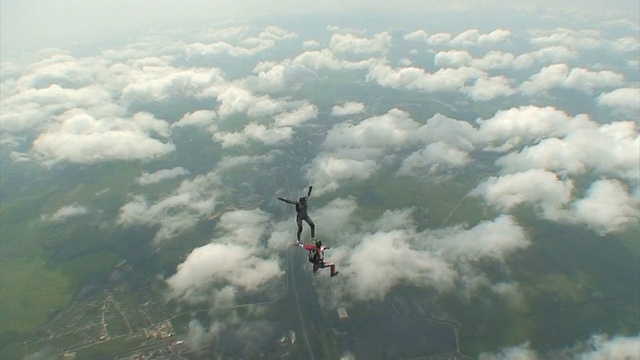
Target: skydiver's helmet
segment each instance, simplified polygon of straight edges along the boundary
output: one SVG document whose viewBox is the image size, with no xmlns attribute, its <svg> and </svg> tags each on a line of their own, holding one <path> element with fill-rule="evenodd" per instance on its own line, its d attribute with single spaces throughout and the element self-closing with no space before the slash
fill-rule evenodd
<svg viewBox="0 0 640 360">
<path fill-rule="evenodd" d="M 318 239 L 315 243 L 316 247 L 319 248 L 322 246 L 322 242 L 319 240 Z"/>
<path fill-rule="evenodd" d="M 303 196 L 304 197 L 300 197 L 299 200 L 300 203 L 306 203 L 307 199 L 307 198 Z"/>
</svg>

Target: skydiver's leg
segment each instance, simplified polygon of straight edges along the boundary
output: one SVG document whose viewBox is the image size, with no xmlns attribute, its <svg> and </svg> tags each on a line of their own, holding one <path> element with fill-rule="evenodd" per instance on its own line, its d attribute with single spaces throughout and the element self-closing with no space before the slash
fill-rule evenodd
<svg viewBox="0 0 640 360">
<path fill-rule="evenodd" d="M 333 263 L 325 263 L 325 266 L 329 266 L 330 268 L 331 277 L 337 276 L 339 272 L 337 271 L 336 270 L 336 265 Z"/>
<path fill-rule="evenodd" d="M 302 219 L 299 217 L 296 218 L 297 228 L 298 226 L 297 233 L 297 241 L 300 242 L 300 238 L 302 231 Z"/>
<path fill-rule="evenodd" d="M 315 274 L 317 271 L 319 267 L 319 264 L 317 263 L 313 263 L 313 273 Z"/>
<path fill-rule="evenodd" d="M 307 222 L 310 227 L 311 231 L 311 238 L 315 238 L 315 225 L 312 219 L 308 216 L 303 219 Z"/>
</svg>

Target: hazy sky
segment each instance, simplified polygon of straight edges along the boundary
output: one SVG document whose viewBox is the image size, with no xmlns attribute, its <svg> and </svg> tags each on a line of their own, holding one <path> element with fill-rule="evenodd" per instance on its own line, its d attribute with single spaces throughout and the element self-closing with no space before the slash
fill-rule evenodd
<svg viewBox="0 0 640 360">
<path fill-rule="evenodd" d="M 584 12 L 586 16 L 597 14 L 613 19 L 627 18 L 637 24 L 640 14 L 638 0 L 622 0 L 604 1 L 600 0 L 558 1 L 544 0 L 534 2 L 517 0 L 511 1 L 490 0 L 480 1 L 456 1 L 454 5 L 444 5 L 442 1 L 424 0 L 391 1 L 383 0 L 355 0 L 349 1 L 329 0 L 318 2 L 303 2 L 291 0 L 253 1 L 187 0 L 183 1 L 163 0 L 96 0 L 92 1 L 66 0 L 51 1 L 43 0 L 3 0 L 0 4 L 0 43 L 3 57 L 19 52 L 47 47 L 65 47 L 77 41 L 87 41 L 93 38 L 120 34 L 139 27 L 169 23 L 188 24 L 193 22 L 223 20 L 244 21 L 259 17 L 263 18 L 300 13 L 316 14 L 327 13 L 362 13 L 366 11 L 378 11 L 382 13 L 416 14 L 427 13 L 446 6 L 459 10 L 474 7 L 489 11 L 497 11 L 503 7 L 520 8 L 543 7 L 547 9 L 556 8 L 558 12 Z"/>
<path fill-rule="evenodd" d="M 394 1 L 371 0 L 339 1 L 147 1 L 99 0 L 1 1 L 0 143 L 12 166 L 70 164 L 99 167 L 108 162 L 140 162 L 140 173 L 126 173 L 128 185 L 118 190 L 96 189 L 96 199 L 124 191 L 118 211 L 105 215 L 98 202 L 65 196 L 58 209 L 42 207 L 41 222 L 58 224 L 103 215 L 118 227 L 145 226 L 155 229 L 154 246 L 174 241 L 203 222 L 216 222 L 215 237 L 188 253 L 173 274 L 165 274 L 172 296 L 193 303 L 213 299 L 216 304 L 231 304 L 280 280 L 287 266 L 283 259 L 294 238 L 292 218 L 270 213 L 277 205 L 292 211 L 275 198 L 294 196 L 308 184 L 314 184 L 314 196 L 332 199 L 312 209 L 320 236 L 331 241 L 331 257 L 341 268 L 339 283 L 328 293 L 341 301 L 382 299 L 399 283 L 467 296 L 485 288 L 518 304 L 530 284 L 518 282 L 506 266 L 501 274 L 484 273 L 480 261 L 503 264 L 514 254 L 530 247 L 537 240 L 515 209 L 526 205 L 538 219 L 589 230 L 594 237 L 621 234 L 637 226 L 640 215 L 640 178 L 638 1 L 536 1 L 539 12 L 525 1 L 457 1 L 453 11 L 438 13 L 439 0 Z M 430 230 L 422 227 L 422 212 L 409 203 L 385 212 L 375 219 L 362 218 L 365 205 L 339 191 L 355 184 L 378 186 L 375 176 L 446 178 L 474 171 L 473 164 L 489 159 L 496 172 L 481 176 L 465 195 L 486 210 L 473 226 L 448 222 Z M 291 187 L 273 178 L 275 189 L 259 196 L 271 202 L 237 209 L 225 203 L 233 191 L 246 192 L 233 175 L 245 172 L 259 179 L 289 159 L 287 150 L 301 138 L 318 137 L 309 154 L 294 153 L 304 165 Z M 221 149 L 220 158 L 200 167 L 180 159 L 191 149 L 177 140 L 183 133 L 204 133 L 208 149 Z M 299 14 L 354 14 L 342 23 L 319 23 L 319 31 L 312 32 L 307 21 L 277 23 L 276 16 Z M 410 99 L 382 107 L 366 90 L 425 99 L 424 111 L 437 104 L 447 111 L 429 115 L 413 108 Z M 343 76 L 364 90 L 326 94 L 314 85 Z M 366 11 L 412 15 L 412 20 L 375 23 Z M 89 44 L 112 39 L 122 42 L 96 51 L 74 51 L 74 42 Z M 41 52 L 30 62 L 12 61 L 15 57 L 44 48 L 61 48 Z M 175 34 L 175 29 L 207 22 L 211 24 Z M 146 26 L 157 26 L 156 36 L 141 36 Z M 527 344 L 503 352 L 532 351 Z M 484 112 L 471 122 L 465 113 Z M 161 194 L 152 184 L 166 181 Z M 275 20 L 244 24 L 256 18 Z"/>
</svg>

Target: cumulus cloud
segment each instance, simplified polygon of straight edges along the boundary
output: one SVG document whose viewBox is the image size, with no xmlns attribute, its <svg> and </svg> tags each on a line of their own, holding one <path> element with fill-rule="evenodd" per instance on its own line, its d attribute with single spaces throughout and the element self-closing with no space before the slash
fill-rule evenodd
<svg viewBox="0 0 640 360">
<path fill-rule="evenodd" d="M 429 37 L 429 33 L 422 29 L 420 29 L 404 35 L 403 34 L 403 39 L 409 41 L 413 41 L 424 42 L 426 43 Z"/>
<path fill-rule="evenodd" d="M 436 171 L 445 170 L 460 166 L 469 160 L 464 153 L 473 149 L 477 140 L 477 130 L 468 122 L 451 119 L 438 114 L 427 120 L 426 124 L 422 125 L 412 119 L 409 113 L 398 109 L 391 109 L 385 114 L 367 118 L 355 124 L 347 122 L 334 125 L 328 132 L 322 147 L 324 151 L 313 160 L 308 169 L 306 178 L 318 186 L 318 192 L 322 193 L 337 190 L 342 182 L 349 181 L 361 181 L 369 178 L 382 166 L 380 162 L 381 158 L 400 149 L 420 144 L 427 144 L 422 151 L 416 150 L 402 166 L 401 174 L 415 173 L 415 171 Z M 434 145 L 429 143 L 439 143 Z"/>
<path fill-rule="evenodd" d="M 530 54 L 523 54 L 516 57 L 514 54 L 505 52 L 492 50 L 490 51 L 481 58 L 475 58 L 467 63 L 474 67 L 483 70 L 508 69 L 523 69 L 528 68 L 534 64 L 534 57 Z"/>
<path fill-rule="evenodd" d="M 440 67 L 455 67 L 455 68 L 468 65 L 473 58 L 469 52 L 465 50 L 449 50 L 447 51 L 440 51 L 434 55 L 434 64 Z"/>
<path fill-rule="evenodd" d="M 321 154 L 314 159 L 310 165 L 310 169 L 305 176 L 314 186 L 315 191 L 318 195 L 337 190 L 342 182 L 349 180 L 356 181 L 367 179 L 371 177 L 380 166 L 376 161 L 368 159 L 360 159 L 362 160 L 341 157 L 336 154 Z"/>
<path fill-rule="evenodd" d="M 485 46 L 489 46 L 498 44 L 510 38 L 511 32 L 505 29 L 497 29 L 489 33 L 484 34 L 476 29 L 470 29 L 464 31 L 451 39 L 450 44 L 454 46 L 474 46 L 478 45 Z"/>
<path fill-rule="evenodd" d="M 422 252 L 412 248 L 408 242 L 409 233 L 399 230 L 388 232 L 382 232 L 366 235 L 362 242 L 354 249 L 348 261 L 342 261 L 341 264 L 350 275 L 352 290 L 356 298 L 363 299 L 379 299 L 388 293 L 393 286 L 401 282 L 414 283 L 434 283 L 445 288 L 451 288 L 456 274 L 444 261 L 427 252 Z M 384 276 L 375 275 L 383 274 Z"/>
<path fill-rule="evenodd" d="M 634 337 L 624 336 L 615 336 L 611 337 L 606 335 L 599 334 L 593 336 L 588 343 L 589 348 L 581 354 L 581 359 L 588 360 L 622 359 L 640 359 L 640 355 L 638 354 L 638 350 L 640 347 L 640 334 Z"/>
<path fill-rule="evenodd" d="M 466 92 L 471 99 L 477 102 L 488 101 L 492 100 L 498 97 L 504 97 L 509 96 L 515 93 L 515 91 L 511 86 L 509 80 L 503 76 L 496 76 L 494 77 L 480 77 L 476 79 L 473 85 L 465 87 L 463 91 Z"/>
<path fill-rule="evenodd" d="M 217 113 L 213 110 L 198 110 L 186 113 L 183 117 L 176 122 L 171 125 L 173 126 L 180 127 L 187 126 L 206 127 L 212 125 L 214 120 L 217 118 Z"/>
<path fill-rule="evenodd" d="M 511 359 L 520 360 L 538 360 L 539 358 L 538 353 L 534 350 L 530 348 L 530 344 L 527 342 L 514 346 L 505 348 L 496 353 L 490 353 L 484 352 L 479 355 L 479 360 L 513 360 Z"/>
<path fill-rule="evenodd" d="M 317 106 L 309 103 L 303 103 L 300 107 L 291 111 L 278 114 L 275 118 L 274 125 L 277 127 L 292 126 L 296 126 L 306 122 L 317 117 L 318 111 Z"/>
<path fill-rule="evenodd" d="M 572 202 L 572 193 L 575 189 L 572 180 L 560 180 L 556 174 L 543 170 L 533 169 L 525 172 L 505 175 L 498 177 L 491 177 L 477 185 L 469 194 L 481 196 L 491 205 L 502 211 L 508 211 L 521 204 L 530 204 L 541 213 L 541 217 L 554 221 L 577 224 L 584 224 L 601 235 L 622 232 L 632 226 L 636 226 L 640 220 L 640 209 L 638 200 L 629 194 L 625 186 L 620 181 L 607 179 L 597 181 L 592 184 L 584 198 Z"/>
<path fill-rule="evenodd" d="M 267 95 L 255 95 L 249 90 L 236 86 L 230 86 L 218 96 L 219 107 L 217 113 L 222 121 L 235 114 L 242 113 L 247 115 L 249 122 L 243 126 L 241 130 L 232 132 L 220 131 L 216 125 L 209 128 L 214 140 L 219 141 L 224 148 L 246 145 L 248 141 L 257 141 L 269 145 L 274 145 L 290 139 L 294 132 L 294 128 L 317 116 L 318 110 L 316 106 L 305 101 L 293 101 L 286 99 L 275 99 Z"/>
<path fill-rule="evenodd" d="M 365 108 L 364 104 L 359 102 L 346 102 L 341 105 L 336 105 L 332 107 L 331 114 L 333 116 L 345 116 L 358 114 L 363 112 Z"/>
<path fill-rule="evenodd" d="M 636 122 L 630 121 L 622 121 L 600 125 L 590 120 L 580 121 L 582 125 L 566 132 L 562 131 L 556 133 L 558 137 L 549 137 L 540 141 L 536 144 L 524 148 L 518 152 L 512 152 L 500 158 L 495 162 L 507 172 L 513 172 L 533 168 L 539 168 L 566 174 L 581 174 L 593 169 L 600 173 L 617 176 L 632 181 L 637 180 L 640 175 L 640 135 Z M 547 128 L 551 132 L 556 132 L 551 128 Z M 562 123 L 556 123 L 556 127 Z"/>
<path fill-rule="evenodd" d="M 265 286 L 280 278 L 283 273 L 277 255 L 266 251 L 262 246 L 260 239 L 266 236 L 270 227 L 268 214 L 258 209 L 251 210 L 239 210 L 227 212 L 222 215 L 217 226 L 219 236 L 213 239 L 210 243 L 194 249 L 187 257 L 185 261 L 178 266 L 175 273 L 166 280 L 172 297 L 191 303 L 207 301 L 214 297 L 213 301 L 217 301 L 216 297 L 221 297 L 229 299 L 229 291 L 219 292 L 219 288 L 230 287 L 233 295 L 237 292 L 248 293 L 258 293 L 265 290 Z"/>
<path fill-rule="evenodd" d="M 401 145 L 415 136 L 415 133 L 419 126 L 419 124 L 412 120 L 409 113 L 403 111 L 398 109 L 392 109 L 384 115 L 368 118 L 355 125 L 347 123 L 336 124 L 327 134 L 323 147 L 328 148 L 351 147 L 381 147 L 397 145 Z"/>
<path fill-rule="evenodd" d="M 615 111 L 637 117 L 640 112 L 640 88 L 632 88 L 629 87 L 623 88 L 616 89 L 610 92 L 606 92 L 599 95 L 596 100 L 599 105 L 609 107 Z"/>
<path fill-rule="evenodd" d="M 350 33 L 342 34 L 337 33 L 332 35 L 329 44 L 329 49 L 333 52 L 339 54 L 350 54 L 355 55 L 381 53 L 382 54 L 386 53 L 391 44 L 391 35 L 385 31 L 374 35 L 373 38 L 369 38 L 359 37 Z"/>
<path fill-rule="evenodd" d="M 3 94 L 1 105 L 3 110 L 0 116 L 0 126 L 2 131 L 17 132 L 33 128 L 37 129 L 49 124 L 54 117 L 62 114 L 70 109 L 94 109 L 101 114 L 105 113 L 118 115 L 123 113 L 118 107 L 106 105 L 112 101 L 108 92 L 96 86 L 90 86 L 77 89 L 64 88 L 56 83 L 44 88 L 30 88 L 18 91 L 10 95 Z"/>
<path fill-rule="evenodd" d="M 224 194 L 224 190 L 217 175 L 213 172 L 208 174 L 196 176 L 194 179 L 184 180 L 173 193 L 151 204 L 143 195 L 134 195 L 130 201 L 121 207 L 119 211 L 118 222 L 119 226 L 145 225 L 157 228 L 153 243 L 160 243 L 180 234 L 196 225 L 199 220 L 211 216 L 217 204 L 219 195 Z"/>
<path fill-rule="evenodd" d="M 601 32 L 597 30 L 586 29 L 582 30 L 574 30 L 560 27 L 552 31 L 542 31 L 540 30 L 531 32 L 533 36 L 530 41 L 532 44 L 541 46 L 560 45 L 571 48 L 584 49 L 594 49 L 604 46 L 604 41 L 603 43 Z"/>
<path fill-rule="evenodd" d="M 449 33 L 440 32 L 429 36 L 427 40 L 427 43 L 431 45 L 443 45 L 447 44 L 451 41 L 452 37 Z"/>
<path fill-rule="evenodd" d="M 64 206 L 56 210 L 54 213 L 50 214 L 42 215 L 41 220 L 49 222 L 57 223 L 61 223 L 66 221 L 70 218 L 79 216 L 87 214 L 89 212 L 86 207 L 74 204 L 75 205 Z"/>
<path fill-rule="evenodd" d="M 365 69 L 379 61 L 376 57 L 357 60 L 349 60 L 340 58 L 329 49 L 323 49 L 321 50 L 306 51 L 292 59 L 293 63 L 302 65 L 306 68 L 316 71 L 323 70 L 348 70 Z"/>
<path fill-rule="evenodd" d="M 490 119 L 477 121 L 479 125 L 479 135 L 483 143 L 490 145 L 499 145 L 502 151 L 509 150 L 518 144 L 530 142 L 540 138 L 549 137 L 563 137 L 578 129 L 593 128 L 597 126 L 585 114 L 572 117 L 562 111 L 552 107 L 523 106 L 499 111 Z"/>
<path fill-rule="evenodd" d="M 392 109 L 386 114 L 365 119 L 358 124 L 342 123 L 334 125 L 329 131 L 322 146 L 325 151 L 319 154 L 311 163 L 306 175 L 307 179 L 316 186 L 316 190 L 319 194 L 337 190 L 341 182 L 352 180 L 360 181 L 371 177 L 380 166 L 375 159 L 384 154 L 383 150 L 405 145 L 407 141 L 413 142 L 416 138 L 416 131 L 420 125 L 412 120 L 406 112 L 396 109 Z"/>
<path fill-rule="evenodd" d="M 574 89 L 589 93 L 593 93 L 596 89 L 620 86 L 624 83 L 624 78 L 621 74 L 608 70 L 596 71 L 592 71 L 582 68 L 574 68 L 570 70 L 566 64 L 553 64 L 542 69 L 539 73 L 532 75 L 529 79 L 520 85 L 520 91 L 526 95 L 535 95 L 549 90 L 555 88 L 565 88 Z"/>
<path fill-rule="evenodd" d="M 472 195 L 481 196 L 491 205 L 503 211 L 508 211 L 521 204 L 526 203 L 531 204 L 541 211 L 544 217 L 557 220 L 561 217 L 561 212 L 567 205 L 571 199 L 571 195 L 574 188 L 572 181 L 559 179 L 555 173 L 537 169 L 532 169 L 521 173 L 509 174 L 498 177 L 491 177 L 477 185 L 470 193 Z"/>
<path fill-rule="evenodd" d="M 377 64 L 370 67 L 369 71 L 366 77 L 366 81 L 374 81 L 382 86 L 400 89 L 417 90 L 429 92 L 444 91 L 455 91 L 463 89 L 465 84 L 480 77 L 487 76 L 484 71 L 470 67 L 464 66 L 457 68 L 442 68 L 432 73 L 427 72 L 421 68 L 414 67 L 394 68 L 385 64 Z"/>
<path fill-rule="evenodd" d="M 270 92 L 274 92 L 289 89 L 298 89 L 307 82 L 318 77 L 316 72 L 309 69 L 300 63 L 295 63 L 290 60 L 287 60 L 279 64 L 259 63 L 253 71 L 258 73 L 257 76 L 247 77 L 243 82 L 244 86 L 255 91 Z"/>
<path fill-rule="evenodd" d="M 163 101 L 170 99 L 198 98 L 211 96 L 227 86 L 226 76 L 219 68 L 191 68 L 181 69 L 162 62 L 151 64 L 144 62 L 134 63 L 128 71 L 128 82 L 122 89 L 121 100 L 126 103 L 133 103 L 138 102 L 143 103 Z"/>
<path fill-rule="evenodd" d="M 473 292 L 478 287 L 491 280 L 471 263 L 485 261 L 496 261 L 501 262 L 511 253 L 528 246 L 529 242 L 523 231 L 510 216 L 502 216 L 491 221 L 484 221 L 469 229 L 454 227 L 431 231 L 417 232 L 409 209 L 388 210 L 373 223 L 364 224 L 362 232 L 349 233 L 348 250 L 343 246 L 335 249 L 335 259 L 345 271 L 347 282 L 341 289 L 343 296 L 369 300 L 382 298 L 395 286 L 401 284 L 410 284 L 423 287 L 427 286 L 441 292 L 451 291 L 463 283 L 466 287 L 465 291 Z"/>
<path fill-rule="evenodd" d="M 549 350 L 543 352 L 532 349 L 531 344 L 527 342 L 514 346 L 504 348 L 494 353 L 488 352 L 480 353 L 479 360 L 506 360 L 510 359 L 533 360 L 552 358 L 591 360 L 620 359 L 640 359 L 638 352 L 640 345 L 640 335 L 634 336 L 620 336 L 622 335 L 611 336 L 604 334 L 594 334 L 586 341 L 580 342 L 570 348 Z"/>
<path fill-rule="evenodd" d="M 175 146 L 169 142 L 164 143 L 152 136 L 167 137 L 169 126 L 166 122 L 146 113 L 138 113 L 127 119 L 121 118 L 96 118 L 83 112 L 71 111 L 61 116 L 59 122 L 52 124 L 33 141 L 33 149 L 45 162 L 50 163 L 65 161 L 76 163 L 93 163 L 111 160 L 146 160 L 155 158 L 174 151 Z"/>
<path fill-rule="evenodd" d="M 411 154 L 403 160 L 397 174 L 407 175 L 419 173 L 424 169 L 428 173 L 433 173 L 445 168 L 451 168 L 462 167 L 468 164 L 471 160 L 469 153 L 459 149 L 444 142 L 440 141 L 431 143 L 424 148 Z"/>
<path fill-rule="evenodd" d="M 140 177 L 136 178 L 136 182 L 141 185 L 146 185 L 150 184 L 157 183 L 166 179 L 171 179 L 179 176 L 188 174 L 188 171 L 181 167 L 175 167 L 171 169 L 164 169 L 151 173 L 143 173 Z"/>
<path fill-rule="evenodd" d="M 225 41 L 219 41 L 208 43 L 197 42 L 189 44 L 185 47 L 185 52 L 188 58 L 225 56 L 238 57 L 245 57 L 254 56 L 262 52 L 275 47 L 277 42 L 297 37 L 297 34 L 285 30 L 276 26 L 268 26 L 262 32 L 255 36 L 245 38 L 237 44 L 233 44 Z"/>
<path fill-rule="evenodd" d="M 605 235 L 611 233 L 621 232 L 630 226 L 637 226 L 640 222 L 640 204 L 637 198 L 632 197 L 623 184 L 615 180 L 606 179 L 594 182 L 589 189 L 585 198 L 575 201 L 572 205 L 572 210 L 574 217 L 577 222 L 585 224 L 601 235 Z"/>
</svg>

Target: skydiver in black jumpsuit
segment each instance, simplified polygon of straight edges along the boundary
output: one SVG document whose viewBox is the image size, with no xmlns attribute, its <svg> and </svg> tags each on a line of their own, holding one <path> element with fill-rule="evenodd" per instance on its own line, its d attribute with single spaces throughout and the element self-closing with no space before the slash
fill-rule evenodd
<svg viewBox="0 0 640 360">
<path fill-rule="evenodd" d="M 311 237 L 315 239 L 315 225 L 313 221 L 309 216 L 307 210 L 307 200 L 310 195 L 312 190 L 312 186 L 309 186 L 307 196 L 300 197 L 298 201 L 293 201 L 278 197 L 278 199 L 289 204 L 295 205 L 296 213 L 296 222 L 298 227 L 297 234 L 297 242 L 300 243 L 300 236 L 303 230 L 302 225 L 303 220 L 307 222 L 310 227 L 311 231 Z"/>
</svg>

